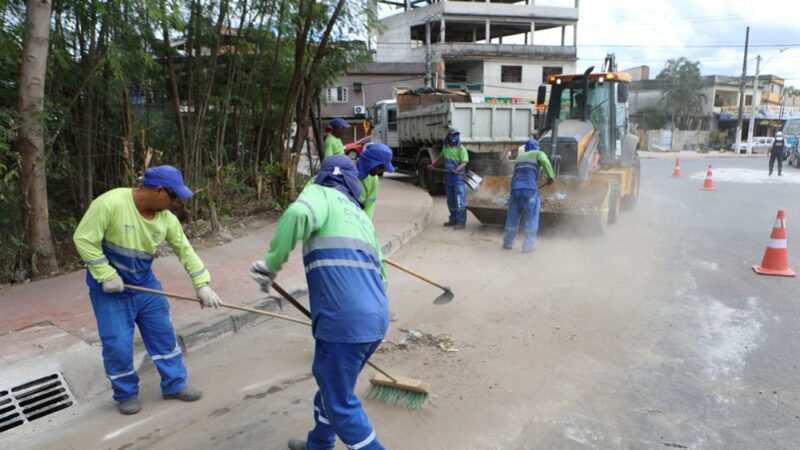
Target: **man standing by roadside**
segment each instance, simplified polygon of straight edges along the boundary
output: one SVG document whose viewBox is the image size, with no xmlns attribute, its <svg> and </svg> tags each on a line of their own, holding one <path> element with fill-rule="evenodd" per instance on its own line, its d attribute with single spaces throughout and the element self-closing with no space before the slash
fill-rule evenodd
<svg viewBox="0 0 800 450">
<path fill-rule="evenodd" d="M 782 176 L 782 162 L 784 158 L 784 153 L 786 148 L 786 144 L 781 131 L 778 131 L 775 138 L 773 145 L 771 147 L 769 157 L 769 176 L 771 176 L 773 171 L 775 161 L 777 160 L 778 166 L 778 176 Z"/>
<path fill-rule="evenodd" d="M 445 184 L 448 208 L 450 213 L 448 221 L 443 224 L 446 228 L 451 226 L 456 230 L 464 229 L 466 221 L 466 189 L 464 175 L 464 170 L 469 160 L 468 152 L 464 146 L 460 144 L 460 132 L 452 127 L 447 134 L 441 154 L 428 168 L 432 169 L 444 162 L 445 174 Z"/>
<path fill-rule="evenodd" d="M 142 409 L 138 400 L 138 376 L 134 368 L 133 357 L 134 323 L 138 325 L 143 342 L 161 377 L 161 388 L 163 398 L 194 402 L 202 397 L 201 391 L 187 387 L 186 371 L 169 313 L 169 303 L 165 297 L 126 289 L 124 284 L 163 290 L 151 268 L 157 248 L 164 241 L 168 242 L 191 278 L 203 307 L 219 307 L 220 299 L 210 287 L 210 274 L 189 243 L 177 218 L 167 209 L 176 198 L 188 199 L 194 194 L 185 186 L 181 171 L 171 166 L 158 166 L 146 169 L 142 185 L 135 189 L 119 188 L 106 192 L 93 201 L 74 233 L 73 240 L 79 253 L 87 266 L 87 283 L 102 345 L 104 368 L 113 388 L 113 397 L 121 414 L 136 414 Z"/>
<path fill-rule="evenodd" d="M 525 235 L 522 249 L 523 253 L 534 252 L 538 230 L 540 207 L 540 197 L 538 191 L 538 180 L 541 170 L 545 171 L 548 177 L 547 184 L 551 184 L 555 177 L 553 169 L 546 154 L 540 150 L 538 142 L 534 139 L 530 139 L 524 147 L 525 151 L 516 158 L 511 183 L 511 189 L 504 235 L 503 248 L 508 249 L 513 249 L 514 241 L 517 235 L 520 219 L 522 219 Z"/>
<path fill-rule="evenodd" d="M 332 119 L 329 124 L 331 131 L 325 139 L 323 146 L 324 156 L 325 157 L 344 154 L 344 146 L 341 140 L 345 130 L 350 128 L 350 126 L 347 122 L 340 118 Z"/>
<path fill-rule="evenodd" d="M 275 234 L 263 259 L 252 263 L 250 274 L 266 293 L 298 241 L 302 241 L 315 348 L 312 372 L 319 388 L 313 400 L 315 427 L 308 433 L 307 441 L 293 439 L 288 442 L 291 450 L 334 449 L 337 435 L 349 449 L 376 450 L 383 449 L 354 390 L 358 376 L 369 358 L 380 344 L 387 330 L 389 311 L 385 288 L 385 274 L 380 246 L 372 223 L 362 209 L 359 200 L 361 189 L 355 165 L 346 155 L 327 157 L 323 162 L 314 184 L 308 184 L 279 220 Z"/>
</svg>

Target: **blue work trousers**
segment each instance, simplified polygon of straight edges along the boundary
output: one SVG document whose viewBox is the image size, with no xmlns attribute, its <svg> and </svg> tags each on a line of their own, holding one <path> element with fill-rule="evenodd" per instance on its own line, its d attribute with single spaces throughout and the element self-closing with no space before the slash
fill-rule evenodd
<svg viewBox="0 0 800 450">
<path fill-rule="evenodd" d="M 518 232 L 519 223 L 521 218 L 524 224 L 524 234 L 523 251 L 530 251 L 534 249 L 539 225 L 540 201 L 540 197 L 537 190 L 529 189 L 517 189 L 511 191 L 505 228 L 505 232 L 503 245 L 508 248 L 512 248 Z"/>
<path fill-rule="evenodd" d="M 380 443 L 357 396 L 354 392 L 358 376 L 368 359 L 380 344 L 380 341 L 369 343 L 333 343 L 316 339 L 312 372 L 319 388 L 314 398 L 314 411 L 315 427 L 308 433 L 307 442 L 308 450 L 334 449 L 337 435 L 348 449 L 361 450 L 384 450 Z"/>
<path fill-rule="evenodd" d="M 176 394 L 186 388 L 186 370 L 182 360 L 182 352 L 176 338 L 169 312 L 169 303 L 164 296 L 142 293 L 128 295 L 123 293 L 109 294 L 100 291 L 90 290 L 90 296 L 97 322 L 98 330 L 102 345 L 104 367 L 113 389 L 113 399 L 119 403 L 138 396 L 138 385 L 139 377 L 134 369 L 133 352 L 134 324 L 138 326 L 144 345 L 161 377 L 161 390 L 164 395 Z M 160 283 L 152 283 L 148 288 L 162 290 Z"/>
<path fill-rule="evenodd" d="M 466 190 L 465 183 L 459 182 L 454 184 L 445 186 L 446 190 L 447 203 L 450 215 L 449 216 L 449 222 L 452 224 L 466 224 Z"/>
</svg>

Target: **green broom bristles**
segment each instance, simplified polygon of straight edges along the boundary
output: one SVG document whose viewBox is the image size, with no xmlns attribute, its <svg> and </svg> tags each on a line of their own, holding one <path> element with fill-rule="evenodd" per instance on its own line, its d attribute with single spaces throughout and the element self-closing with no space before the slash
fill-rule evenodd
<svg viewBox="0 0 800 450">
<path fill-rule="evenodd" d="M 367 399 L 379 401 L 389 405 L 402 407 L 408 409 L 418 409 L 423 407 L 427 402 L 429 397 L 429 393 L 423 393 L 404 390 L 399 388 L 372 384 L 366 396 Z"/>
</svg>

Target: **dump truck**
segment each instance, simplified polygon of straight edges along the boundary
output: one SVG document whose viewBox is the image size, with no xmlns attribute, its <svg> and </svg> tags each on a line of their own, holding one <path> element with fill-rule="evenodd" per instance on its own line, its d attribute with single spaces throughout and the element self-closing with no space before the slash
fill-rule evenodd
<svg viewBox="0 0 800 450">
<path fill-rule="evenodd" d="M 493 169 L 509 151 L 514 151 L 531 137 L 534 130 L 534 117 L 535 107 L 532 103 L 506 104 L 473 103 L 469 93 L 462 90 L 423 89 L 419 90 L 399 90 L 396 94 L 396 99 L 377 102 L 371 112 L 373 142 L 384 143 L 393 149 L 393 164 L 398 171 L 416 176 L 419 186 L 435 195 L 443 192 L 443 176 L 439 173 L 426 170 L 427 166 L 439 156 L 446 133 L 451 128 L 457 128 L 461 133 L 461 142 L 469 151 L 470 169 L 479 174 L 483 172 L 493 173 Z"/>
<path fill-rule="evenodd" d="M 640 163 L 637 153 L 639 138 L 629 132 L 627 101 L 630 74 L 617 72 L 613 55 L 608 55 L 602 72 L 593 72 L 593 66 L 582 74 L 566 74 L 549 76 L 546 81 L 551 89 L 546 116 L 539 141 L 542 149 L 549 157 L 556 173 L 555 183 L 540 187 L 542 225 L 559 227 L 574 226 L 590 232 L 604 232 L 607 225 L 616 222 L 620 210 L 632 209 L 638 200 L 640 181 Z M 467 208 L 484 224 L 503 225 L 506 219 L 513 161 L 509 160 L 500 165 L 499 173 L 483 175 L 483 185 L 467 197 Z M 540 89 L 539 98 L 544 101 L 545 89 Z"/>
</svg>

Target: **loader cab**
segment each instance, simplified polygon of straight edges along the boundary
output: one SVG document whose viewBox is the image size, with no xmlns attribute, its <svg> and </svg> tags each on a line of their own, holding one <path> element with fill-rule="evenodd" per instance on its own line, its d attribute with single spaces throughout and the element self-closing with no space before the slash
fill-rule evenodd
<svg viewBox="0 0 800 450">
<path fill-rule="evenodd" d="M 582 122 L 583 102 L 586 101 L 586 119 L 594 129 L 598 139 L 597 148 L 599 152 L 601 164 L 611 164 L 620 157 L 620 143 L 627 133 L 628 127 L 627 94 L 630 77 L 627 73 L 591 73 L 585 87 L 583 75 L 568 75 L 550 76 L 547 81 L 551 86 L 550 98 L 545 126 L 545 130 L 552 130 L 557 118 L 563 132 L 559 133 L 559 144 L 563 138 L 572 138 L 579 144 L 586 136 L 573 134 L 569 136 L 570 129 L 582 134 L 586 127 L 574 122 Z M 582 159 L 583 149 L 577 148 L 575 165 Z"/>
</svg>

